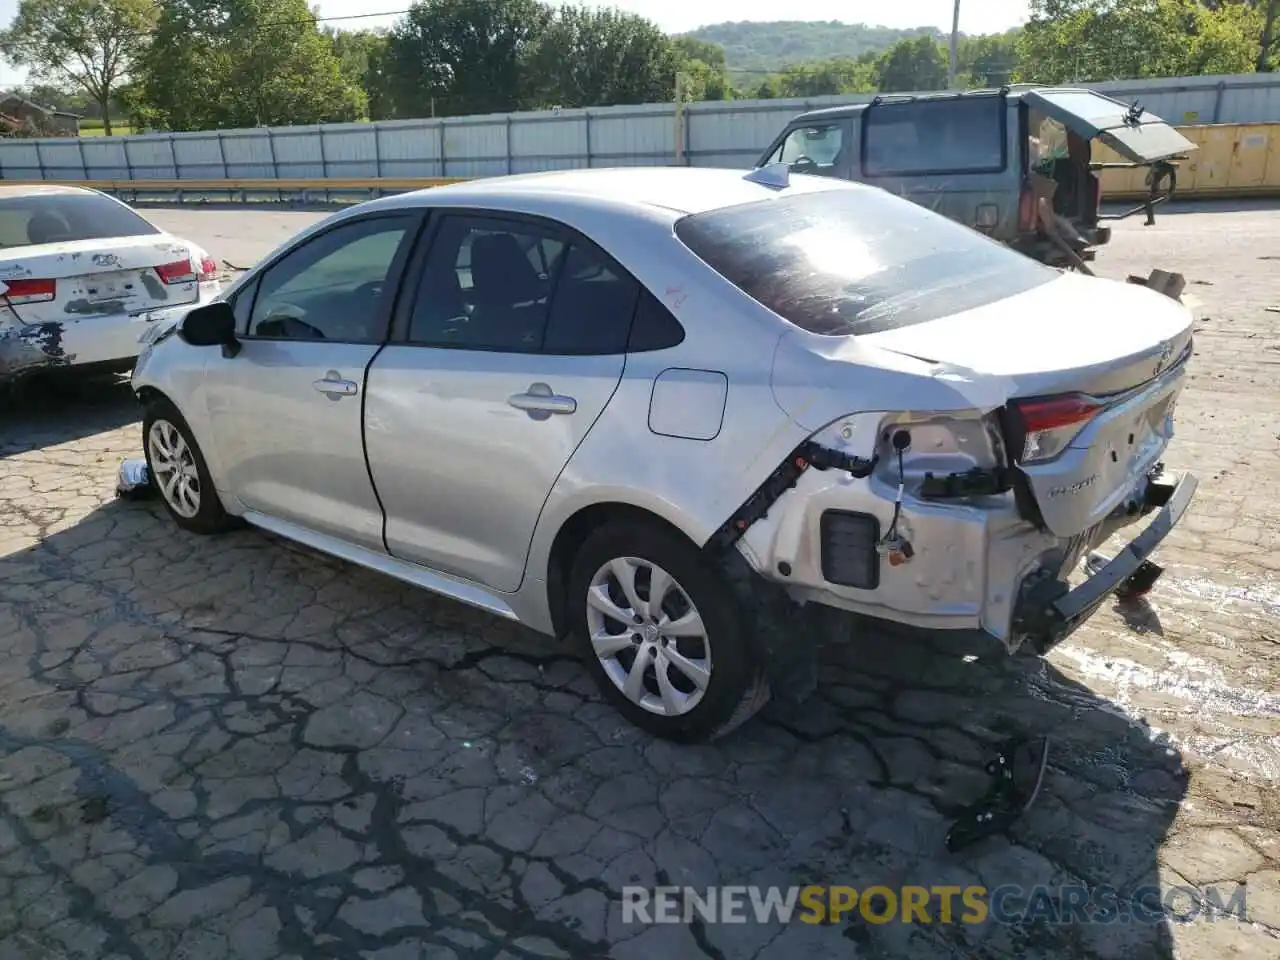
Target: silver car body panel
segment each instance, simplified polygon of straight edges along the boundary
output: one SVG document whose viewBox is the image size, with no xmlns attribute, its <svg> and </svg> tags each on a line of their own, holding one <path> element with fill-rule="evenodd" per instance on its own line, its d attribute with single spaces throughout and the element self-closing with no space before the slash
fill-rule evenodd
<svg viewBox="0 0 1280 960">
<path fill-rule="evenodd" d="M 1169 438 L 1168 424 L 1151 420 L 1152 404 L 1170 404 L 1181 382 L 1176 375 L 1128 398 L 1096 431 L 1102 443 L 1124 422 L 1147 420 L 1147 440 L 1059 530 L 1040 529 L 1020 516 L 1012 494 L 929 503 L 913 494 L 922 474 L 991 466 L 1003 455 L 991 415 L 1019 393 L 1023 375 L 1057 374 L 1085 355 L 1064 355 L 1059 348 L 1077 338 L 1068 323 L 1111 323 L 1112 347 L 1094 355 L 1089 375 L 1098 379 L 1190 329 L 1189 316 L 1167 312 L 1158 293 L 1099 280 L 1064 278 L 1046 283 L 1036 306 L 1063 310 L 1063 325 L 1029 324 L 1027 305 L 998 303 L 959 323 L 978 325 L 948 342 L 949 319 L 862 337 L 820 337 L 793 327 L 695 257 L 673 235 L 673 224 L 685 214 L 809 191 L 875 189 L 828 178 L 796 177 L 782 190 L 746 181 L 739 171 L 658 169 L 543 174 L 477 181 L 374 201 L 334 215 L 290 241 L 288 248 L 344 219 L 381 209 L 477 208 L 551 218 L 592 238 L 652 292 L 683 325 L 686 336 L 677 347 L 614 357 L 521 356 L 392 344 L 383 347 L 300 344 L 260 368 L 264 382 L 242 382 L 238 362 L 171 336 L 145 354 L 134 373 L 135 389 L 159 391 L 179 405 L 201 445 L 226 509 L 278 534 L 552 633 L 547 577 L 556 536 L 579 511 L 605 504 L 630 505 L 663 519 L 701 546 L 807 438 L 861 457 L 882 455 L 875 473 L 860 481 L 837 471 L 807 473 L 737 545 L 759 574 L 786 584 L 795 597 L 908 623 L 944 628 L 982 627 L 1007 641 L 1018 584 L 1032 570 L 1067 565 L 1127 519 L 1101 512 L 1141 495 L 1143 468 L 1155 463 Z M 901 523 L 917 551 L 909 564 L 889 569 L 875 591 L 827 584 L 816 551 L 816 525 L 825 507 L 866 511 L 888 524 L 900 477 L 884 437 L 894 425 L 912 429 Z M 652 429 L 655 389 L 673 369 L 702 372 L 679 380 L 680 401 L 699 411 L 686 437 Z M 575 412 L 537 419 L 506 401 L 538 382 L 577 400 Z M 332 370 L 359 382 L 362 395 L 327 401 L 310 384 Z M 708 437 L 706 409 L 721 410 L 718 432 Z M 1032 484 L 1053 484 L 1048 471 L 1028 471 Z M 229 293 L 254 280 L 262 265 L 239 280 Z M 970 348 L 981 327 L 985 352 Z M 386 545 L 375 532 L 384 515 Z M 1052 332 L 1047 350 L 1035 345 Z"/>
</svg>

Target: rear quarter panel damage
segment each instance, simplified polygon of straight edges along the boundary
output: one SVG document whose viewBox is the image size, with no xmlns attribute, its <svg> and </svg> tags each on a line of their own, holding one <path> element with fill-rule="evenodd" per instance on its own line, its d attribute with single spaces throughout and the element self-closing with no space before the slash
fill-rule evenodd
<svg viewBox="0 0 1280 960">
<path fill-rule="evenodd" d="M 50 321 L 26 324 L 11 315 L 0 320 L 0 385 L 34 369 L 71 365 L 75 356 L 66 352 L 63 342 L 64 327 L 60 322 Z"/>
</svg>

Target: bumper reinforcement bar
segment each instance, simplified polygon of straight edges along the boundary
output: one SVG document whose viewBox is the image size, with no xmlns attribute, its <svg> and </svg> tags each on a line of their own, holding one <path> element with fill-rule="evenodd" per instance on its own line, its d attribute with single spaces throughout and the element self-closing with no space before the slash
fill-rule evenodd
<svg viewBox="0 0 1280 960">
<path fill-rule="evenodd" d="M 1152 496 L 1168 497 L 1148 526 L 1115 556 L 1074 589 L 1059 581 L 1042 582 L 1029 590 L 1024 599 L 1025 615 L 1015 619 L 1021 620 L 1030 641 L 1038 652 L 1044 653 L 1064 640 L 1089 618 L 1108 597 L 1123 590 L 1127 582 L 1147 563 L 1150 556 L 1181 519 L 1189 507 L 1198 485 L 1197 477 L 1185 473 L 1170 492 L 1157 486 Z"/>
</svg>

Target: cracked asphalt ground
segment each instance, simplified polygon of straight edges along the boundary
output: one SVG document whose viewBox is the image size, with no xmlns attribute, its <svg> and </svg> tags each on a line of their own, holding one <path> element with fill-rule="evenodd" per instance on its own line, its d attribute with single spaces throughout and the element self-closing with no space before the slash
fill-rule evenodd
<svg viewBox="0 0 1280 960">
<path fill-rule="evenodd" d="M 1170 465 L 1198 470 L 1203 482 L 1191 513 L 1158 555 L 1169 571 L 1146 604 L 1104 610 L 1048 661 L 952 651 L 872 633 L 825 653 L 820 692 L 799 715 L 772 710 L 718 744 L 690 749 L 653 741 L 627 726 L 597 698 L 580 667 L 553 644 L 485 615 L 249 530 L 208 540 L 181 533 L 156 504 L 113 500 L 116 467 L 141 449 L 138 417 L 126 390 L 112 386 L 38 391 L 0 418 L 0 960 L 59 958 L 666 958 L 1277 957 L 1280 948 L 1280 413 L 1279 214 L 1260 206 L 1170 212 L 1151 228 L 1124 221 L 1099 266 L 1111 276 L 1158 266 L 1185 271 L 1204 317 Z M 623 885 L 802 884 L 967 885 L 1217 885 L 1224 898 L 1246 883 L 1249 922 L 942 924 L 624 924 L 620 902 Z M 1048 734 L 1055 739 L 1042 797 L 1009 835 L 953 856 L 942 845 L 949 818 L 985 788 L 984 761 L 1007 734 Z M 155 219 L 235 262 L 254 259 L 316 214 L 161 210 Z"/>
</svg>

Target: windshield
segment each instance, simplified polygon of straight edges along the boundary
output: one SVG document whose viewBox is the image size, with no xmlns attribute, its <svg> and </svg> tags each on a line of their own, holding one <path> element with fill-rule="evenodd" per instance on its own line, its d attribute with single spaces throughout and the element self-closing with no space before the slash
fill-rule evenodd
<svg viewBox="0 0 1280 960">
<path fill-rule="evenodd" d="M 125 206 L 107 197 L 89 193 L 81 194 L 48 194 L 0 199 L 0 249 L 59 242 L 141 236 L 160 233 L 158 229 Z"/>
<path fill-rule="evenodd" d="M 874 187 L 809 193 L 686 216 L 676 223 L 676 235 L 689 249 L 745 293 L 795 325 L 812 333 L 835 336 L 873 333 L 930 321 L 1007 298 L 1054 279 L 1057 272 L 945 217 Z"/>
</svg>

